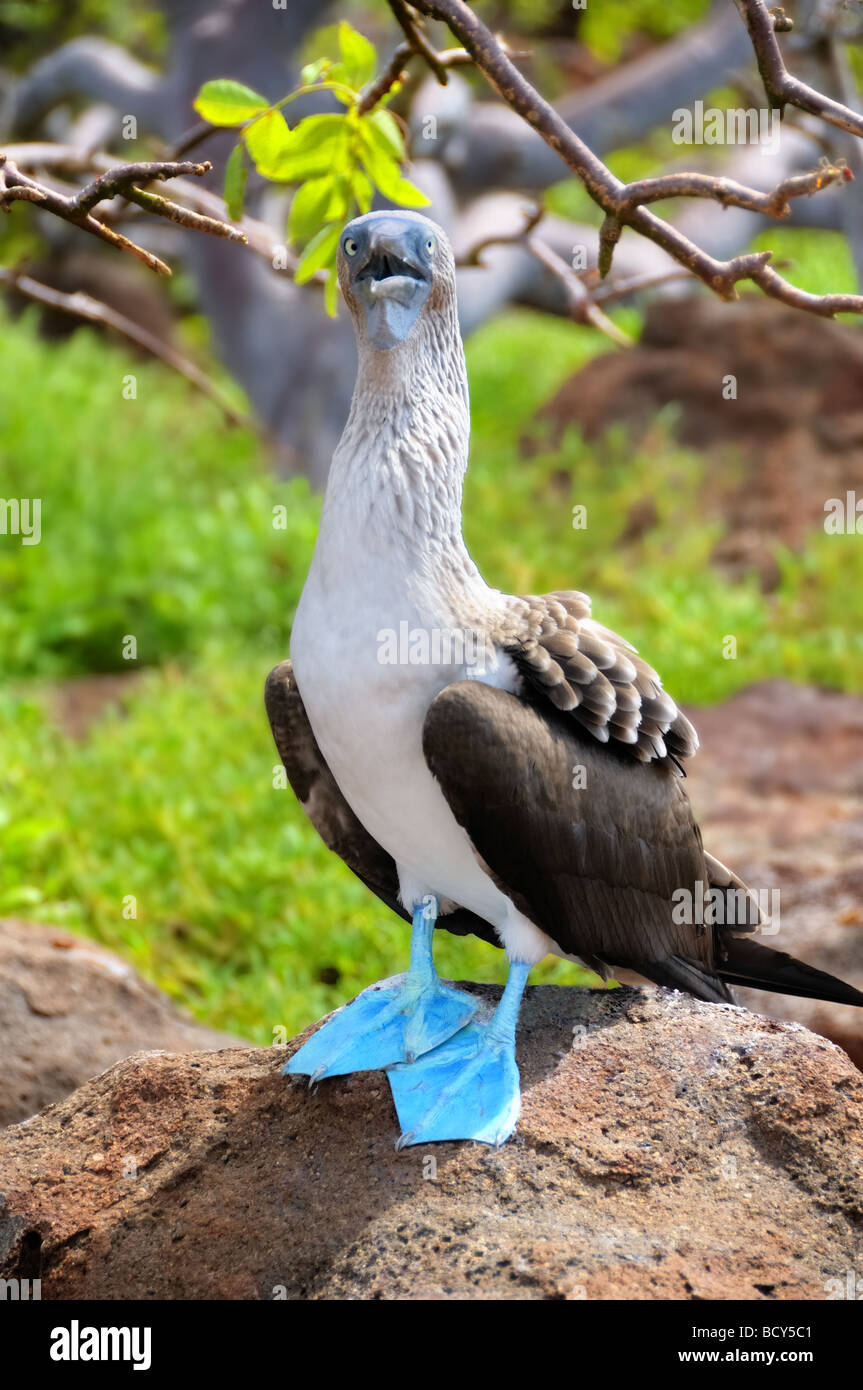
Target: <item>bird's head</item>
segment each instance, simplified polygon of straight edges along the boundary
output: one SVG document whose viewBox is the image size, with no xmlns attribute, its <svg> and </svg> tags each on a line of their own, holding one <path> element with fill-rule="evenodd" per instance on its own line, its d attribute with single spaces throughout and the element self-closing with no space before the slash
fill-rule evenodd
<svg viewBox="0 0 863 1390">
<path fill-rule="evenodd" d="M 444 302 L 454 304 L 455 276 L 453 256 L 445 235 L 437 225 L 413 211 L 395 210 L 369 212 L 349 222 L 340 236 L 338 255 L 339 280 L 344 296 L 355 322 L 359 339 L 380 351 L 389 351 L 409 339 L 423 315 Z"/>
</svg>

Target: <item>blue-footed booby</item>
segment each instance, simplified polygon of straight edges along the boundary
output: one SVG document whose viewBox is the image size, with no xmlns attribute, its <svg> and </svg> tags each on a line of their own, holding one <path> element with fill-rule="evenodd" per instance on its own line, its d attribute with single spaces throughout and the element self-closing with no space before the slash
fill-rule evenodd
<svg viewBox="0 0 863 1390">
<path fill-rule="evenodd" d="M 470 430 L 468 383 L 457 317 L 454 257 L 444 232 L 418 213 L 370 212 L 346 225 L 338 247 L 338 279 L 357 333 L 358 371 L 349 418 L 333 458 L 315 552 L 293 625 L 290 658 L 270 674 L 265 695 L 273 733 L 293 789 L 324 840 L 387 905 L 412 923 L 409 970 L 367 990 L 329 1019 L 291 1058 L 285 1070 L 315 1079 L 386 1067 L 405 1144 L 464 1138 L 499 1144 L 514 1131 L 520 1107 L 515 1041 L 519 1002 L 531 968 L 549 953 L 581 961 L 604 976 L 625 969 L 709 1001 L 729 1001 L 734 983 L 862 1005 L 862 993 L 753 939 L 760 914 L 739 879 L 705 851 L 684 788 L 681 763 L 698 749 L 695 730 L 632 646 L 592 618 L 589 599 L 577 590 L 517 598 L 488 587 L 466 549 L 460 518 Z M 511 964 L 497 1011 L 480 1018 L 474 997 L 439 980 L 431 951 L 435 926 L 503 946 Z M 713 912 L 686 911 L 707 896 Z"/>
</svg>

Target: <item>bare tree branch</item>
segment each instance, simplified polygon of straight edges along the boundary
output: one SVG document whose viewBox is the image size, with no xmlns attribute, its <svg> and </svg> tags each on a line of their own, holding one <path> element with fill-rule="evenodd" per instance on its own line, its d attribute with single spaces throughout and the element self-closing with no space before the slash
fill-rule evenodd
<svg viewBox="0 0 863 1390">
<path fill-rule="evenodd" d="M 645 290 L 674 281 L 694 278 L 688 270 L 682 267 L 661 273 L 633 275 L 610 282 L 606 281 L 596 285 L 587 284 L 593 303 L 606 303 L 625 298 Z"/>
<path fill-rule="evenodd" d="M 269 261 L 275 273 L 293 274 L 299 258 L 274 237 L 272 229 L 268 224 L 244 214 L 239 224 L 229 224 L 222 221 L 224 206 L 222 196 L 178 176 L 173 185 L 174 192 L 183 200 L 183 207 L 138 189 L 133 205 L 124 207 L 120 213 L 110 206 L 102 214 L 103 223 L 129 218 L 141 211 L 153 211 L 185 227 L 208 230 L 211 223 L 218 229 L 216 234 L 241 243 L 254 253 Z M 7 160 L 31 170 L 62 170 L 64 174 L 99 172 L 110 173 L 115 167 L 113 157 L 103 151 L 84 152 L 72 146 L 48 142 L 25 142 L 7 147 Z M 323 283 L 324 273 L 318 272 L 309 283 Z M 166 208 L 151 205 L 151 198 Z"/>
<path fill-rule="evenodd" d="M 619 346 L 630 347 L 634 341 L 600 309 L 593 299 L 590 292 L 576 273 L 552 248 L 534 233 L 526 237 L 526 245 L 536 259 L 560 281 L 566 294 L 571 316 L 575 321 L 591 324 Z"/>
<path fill-rule="evenodd" d="M 482 267 L 482 251 L 494 246 L 507 245 L 522 245 L 562 284 L 571 317 L 579 322 L 591 324 L 619 346 L 631 346 L 633 340 L 599 309 L 600 302 L 609 302 L 670 280 L 689 277 L 689 272 L 682 269 L 658 274 L 633 276 L 615 283 L 599 283 L 596 269 L 579 274 L 536 231 L 544 215 L 544 209 L 540 203 L 523 209 L 525 221 L 521 229 L 484 236 L 455 262 L 458 267 Z"/>
<path fill-rule="evenodd" d="M 357 108 L 360 114 L 365 114 L 373 109 L 405 75 L 409 63 L 415 56 L 422 56 L 429 61 L 425 51 L 416 49 L 412 42 L 406 41 L 397 47 L 386 67 L 379 76 L 372 81 L 362 93 Z M 440 70 L 444 72 L 451 67 L 469 65 L 473 60 L 464 48 L 455 48 L 439 52 L 434 52 L 436 62 L 435 71 Z M 419 32 L 414 25 L 414 32 Z"/>
<path fill-rule="evenodd" d="M 412 51 L 422 56 L 440 84 L 444 87 L 448 82 L 448 74 L 435 49 L 416 22 L 409 6 L 402 0 L 390 0 L 390 7 L 397 22 L 404 32 L 408 45 Z"/>
<path fill-rule="evenodd" d="M 479 267 L 483 265 L 482 252 L 492 246 L 512 244 L 525 244 L 530 233 L 538 226 L 544 215 L 544 207 L 538 202 L 531 208 L 524 209 L 525 223 L 523 227 L 510 233 L 502 233 L 485 237 L 472 246 L 468 252 L 458 258 L 456 262 L 458 267 Z"/>
<path fill-rule="evenodd" d="M 734 206 L 779 219 L 789 216 L 791 199 L 805 195 L 809 196 L 834 183 L 852 180 L 854 176 L 844 161 L 831 162 L 825 158 L 815 170 L 786 178 L 770 193 L 749 188 L 731 179 L 704 174 L 683 172 L 667 174 L 629 183 L 619 201 L 619 210 L 672 197 L 710 198 L 723 206 Z"/>
<path fill-rule="evenodd" d="M 735 4 L 747 28 L 755 53 L 764 88 L 770 104 L 781 112 L 786 104 L 792 105 L 852 134 L 863 137 L 863 116 L 829 97 L 825 96 L 793 76 L 787 71 L 776 36 L 777 32 L 788 32 L 793 24 L 782 10 L 776 17 L 761 0 L 735 0 Z"/>
<path fill-rule="evenodd" d="M 21 171 L 15 161 L 6 154 L 0 154 L 0 209 L 7 210 L 13 201 L 27 201 L 89 232 L 119 249 L 129 252 L 157 273 L 170 275 L 170 267 L 149 251 L 117 232 L 93 215 L 92 209 L 104 200 L 120 196 L 178 224 L 242 243 L 246 238 L 240 229 L 220 219 L 190 211 L 171 201 L 137 186 L 157 180 L 175 179 L 181 176 L 202 177 L 211 167 L 210 163 L 172 162 L 145 162 L 111 167 L 74 194 L 66 194 L 47 187 Z"/>
<path fill-rule="evenodd" d="M 504 102 L 525 120 L 580 178 L 590 196 L 606 214 L 600 234 L 600 274 L 608 274 L 615 245 L 625 225 L 651 240 L 724 299 L 736 298 L 736 284 L 749 278 L 767 295 L 809 312 L 829 317 L 839 312 L 863 313 L 863 295 L 812 295 L 796 288 L 768 266 L 771 252 L 745 254 L 724 262 L 716 260 L 643 205 L 653 197 L 680 196 L 710 197 L 781 217 L 789 199 L 847 179 L 845 166 L 831 165 L 796 180 L 787 179 L 770 195 L 702 175 L 672 176 L 624 186 L 523 76 L 489 30 L 463 0 L 414 0 L 413 8 L 424 15 L 445 22 Z M 863 136 L 863 117 L 812 91 L 785 72 L 774 34 L 773 20 L 760 0 L 735 0 L 749 27 L 770 92 Z"/>
<path fill-rule="evenodd" d="M 164 341 L 110 306 L 80 291 L 69 294 L 48 286 L 17 270 L 0 267 L 0 283 L 18 291 L 34 301 L 75 317 L 116 331 L 155 357 L 164 362 L 217 404 L 231 424 L 243 428 L 255 429 L 254 421 L 236 410 L 222 391 L 193 361 Z"/>
</svg>

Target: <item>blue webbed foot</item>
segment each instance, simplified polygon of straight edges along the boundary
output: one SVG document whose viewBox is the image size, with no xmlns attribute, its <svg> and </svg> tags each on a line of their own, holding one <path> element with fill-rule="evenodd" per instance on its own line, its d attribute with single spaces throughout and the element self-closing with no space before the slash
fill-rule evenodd
<svg viewBox="0 0 863 1390">
<path fill-rule="evenodd" d="M 514 1132 L 520 1111 L 520 1079 L 515 1057 L 515 1026 L 520 998 L 530 967 L 518 961 L 512 965 L 508 982 L 497 1011 L 488 1023 L 472 1022 L 444 1043 L 412 1063 L 389 1068 L 388 1077 L 402 1132 L 399 1147 L 433 1141 L 471 1139 L 499 1146 Z"/>
<path fill-rule="evenodd" d="M 410 970 L 405 975 L 371 987 L 339 1011 L 298 1050 L 283 1069 L 286 1074 L 309 1074 L 311 1084 L 326 1077 L 382 1068 L 401 1062 L 409 1062 L 445 1042 L 471 1019 L 478 1008 L 476 999 L 442 982 L 434 969 L 431 945 L 437 911 L 435 898 L 416 908 L 413 917 Z"/>
<path fill-rule="evenodd" d="M 283 1069 L 286 1074 L 308 1074 L 311 1083 L 326 1077 L 382 1068 L 411 1060 L 438 1046 L 469 1022 L 478 1006 L 471 997 L 438 981 L 420 985 L 408 974 L 391 983 L 372 986 L 339 1011 L 298 1050 Z"/>
<path fill-rule="evenodd" d="M 488 1037 L 488 1024 L 470 1023 L 447 1041 L 411 1064 L 397 1065 L 387 1072 L 402 1132 L 399 1147 L 432 1141 L 470 1139 L 496 1145 L 502 1143 L 514 1130 L 520 1111 L 519 1075 L 512 1044 Z"/>
</svg>

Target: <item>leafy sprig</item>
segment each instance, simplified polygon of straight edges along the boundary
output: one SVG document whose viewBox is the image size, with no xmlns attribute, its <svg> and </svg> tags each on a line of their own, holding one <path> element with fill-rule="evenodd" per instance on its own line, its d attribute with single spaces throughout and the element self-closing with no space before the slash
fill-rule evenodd
<svg viewBox="0 0 863 1390">
<path fill-rule="evenodd" d="M 296 185 L 287 223 L 287 240 L 301 250 L 294 277 L 302 285 L 320 271 L 326 272 L 325 301 L 328 314 L 336 313 L 337 291 L 336 256 L 340 231 L 347 220 L 370 209 L 375 191 L 399 206 L 422 207 L 430 201 L 402 172 L 407 157 L 402 127 L 385 105 L 398 89 L 397 83 L 369 110 L 363 109 L 360 98 L 376 72 L 378 58 L 374 45 L 344 20 L 326 33 L 333 36 L 339 56 L 323 56 L 302 68 L 299 86 L 274 104 L 242 84 L 226 77 L 205 82 L 195 102 L 195 110 L 214 126 L 239 128 L 240 136 L 225 166 L 224 197 L 230 219 L 241 219 L 246 182 L 251 167 L 270 182 Z M 282 110 L 302 94 L 330 92 L 345 109 L 307 116 L 291 127 Z"/>
</svg>

